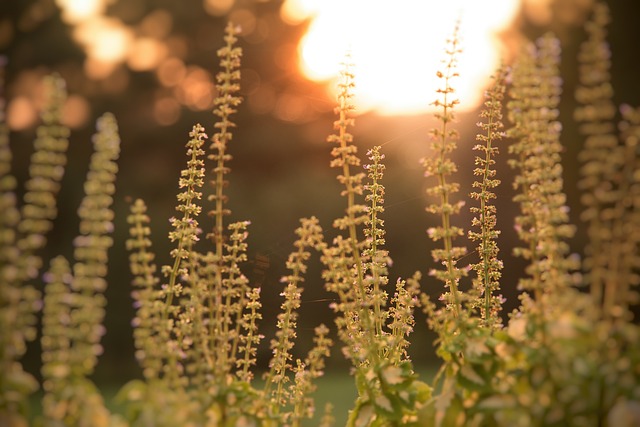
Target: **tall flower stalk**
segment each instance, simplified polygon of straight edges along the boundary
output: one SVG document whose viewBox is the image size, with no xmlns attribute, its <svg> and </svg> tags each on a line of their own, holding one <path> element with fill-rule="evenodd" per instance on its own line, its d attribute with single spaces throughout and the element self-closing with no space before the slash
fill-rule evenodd
<svg viewBox="0 0 640 427">
<path fill-rule="evenodd" d="M 102 350 L 100 342 L 105 332 L 103 324 L 106 302 L 105 298 L 108 250 L 112 246 L 113 216 L 112 205 L 120 146 L 117 123 L 113 115 L 106 113 L 97 120 L 97 133 L 93 136 L 94 152 L 91 158 L 85 185 L 85 195 L 78 210 L 80 221 L 79 235 L 74 241 L 74 263 L 72 268 L 63 256 L 52 259 L 45 292 L 46 309 L 43 314 L 42 367 L 45 394 L 43 402 L 46 423 L 72 425 L 108 425 L 110 416 L 99 393 L 89 379 L 93 373 Z"/>
<path fill-rule="evenodd" d="M 337 320 L 340 337 L 346 345 L 345 353 L 357 366 L 366 362 L 368 358 L 377 356 L 368 353 L 368 349 L 357 344 L 364 334 L 368 334 L 369 341 L 374 344 L 373 320 L 370 315 L 364 279 L 365 272 L 361 252 L 363 245 L 360 227 L 367 219 L 365 206 L 356 202 L 356 197 L 363 195 L 363 180 L 366 175 L 362 172 L 355 172 L 351 169 L 361 165 L 349 128 L 354 125 L 354 119 L 349 116 L 354 109 L 352 100 L 353 96 L 354 76 L 351 70 L 350 56 L 348 54 L 340 71 L 341 79 L 338 85 L 338 105 L 335 110 L 339 118 L 333 122 L 336 133 L 329 136 L 326 141 L 336 144 L 331 153 L 334 157 L 329 166 L 342 170 L 337 179 L 345 187 L 341 194 L 346 200 L 346 215 L 334 221 L 334 227 L 340 230 L 345 230 L 346 235 L 340 235 L 334 240 L 333 245 L 324 250 L 323 261 L 328 268 L 323 274 L 329 291 L 339 295 L 339 303 L 333 304 L 334 310 L 342 314 Z"/>
<path fill-rule="evenodd" d="M 640 240 L 640 216 L 637 202 L 640 198 L 640 175 L 637 171 L 640 167 L 640 108 L 634 108 L 628 105 L 622 105 L 620 109 L 622 120 L 619 126 L 621 143 L 616 150 L 620 163 L 620 172 L 615 175 L 615 203 L 609 211 L 612 220 L 611 237 L 613 243 L 609 255 L 609 273 L 606 277 L 602 306 L 604 315 L 613 319 L 629 319 L 633 317 L 631 307 L 638 304 L 638 294 L 637 290 L 640 279 L 637 270 L 640 260 L 638 253 L 638 244 Z"/>
<path fill-rule="evenodd" d="M 562 147 L 559 139 L 561 127 L 557 120 L 561 83 L 559 76 L 559 41 L 550 33 L 538 39 L 537 46 L 530 44 L 521 53 L 513 72 L 512 100 L 509 104 L 509 117 L 514 126 L 508 134 L 516 141 L 509 147 L 509 152 L 517 157 L 509 161 L 518 172 L 514 180 L 514 187 L 520 192 L 513 199 L 520 204 L 521 214 L 516 219 L 516 229 L 520 238 L 526 246 L 515 249 L 514 253 L 530 262 L 527 268 L 528 278 L 521 279 L 519 286 L 534 293 L 539 306 L 542 310 L 549 295 L 559 295 L 571 286 L 570 271 L 576 268 L 574 260 L 568 257 L 569 248 L 566 240 L 574 235 L 574 227 L 568 224 L 568 211 L 563 186 L 561 155 Z"/>
<path fill-rule="evenodd" d="M 479 231 L 469 231 L 469 240 L 478 242 L 477 251 L 480 257 L 480 261 L 471 267 L 477 272 L 473 284 L 480 299 L 477 303 L 483 322 L 491 328 L 500 324 L 501 298 L 494 293 L 499 290 L 499 281 L 503 264 L 498 258 L 499 249 L 496 241 L 500 233 L 496 228 L 497 221 L 496 208 L 491 202 L 497 195 L 492 191 L 500 185 L 500 180 L 496 179 L 495 158 L 499 151 L 497 144 L 504 136 L 502 117 L 502 103 L 506 87 L 505 83 L 507 70 L 504 66 L 497 71 L 492 85 L 485 95 L 485 107 L 479 116 L 485 121 L 478 122 L 478 126 L 483 133 L 479 133 L 476 139 L 482 143 L 475 145 L 474 150 L 479 151 L 482 155 L 476 156 L 474 174 L 478 179 L 472 185 L 478 190 L 471 193 L 470 197 L 479 202 L 479 206 L 475 206 L 470 209 L 475 216 L 472 221 L 472 226 L 476 227 Z"/>
<path fill-rule="evenodd" d="M 162 328 L 160 337 L 161 341 L 166 348 L 166 360 L 163 375 L 171 387 L 176 387 L 186 385 L 181 381 L 182 359 L 177 356 L 182 352 L 180 340 L 189 332 L 181 331 L 182 336 L 176 336 L 176 323 L 180 316 L 180 306 L 173 301 L 181 297 L 186 291 L 184 285 L 181 281 L 186 281 L 190 274 L 189 268 L 194 264 L 194 255 L 193 246 L 199 239 L 200 230 L 197 218 L 202 209 L 198 203 L 203 194 L 198 190 L 204 185 L 204 163 L 201 158 L 205 154 L 202 148 L 206 136 L 204 128 L 198 124 L 193 127 L 189 135 L 190 139 L 187 145 L 187 154 L 189 158 L 186 169 L 182 170 L 178 185 L 183 191 L 177 195 L 178 204 L 176 210 L 181 213 L 181 217 L 172 217 L 170 221 L 173 229 L 169 234 L 169 239 L 177 245 L 170 254 L 174 261 L 172 265 L 166 265 L 161 268 L 166 280 L 163 290 L 164 306 L 160 321 Z"/>
<path fill-rule="evenodd" d="M 228 146 L 233 136 L 232 131 L 236 124 L 231 120 L 242 100 L 237 94 L 239 90 L 240 68 L 242 49 L 236 45 L 238 40 L 239 28 L 230 23 L 226 25 L 224 40 L 226 45 L 217 51 L 221 69 L 216 76 L 216 87 L 218 94 L 214 101 L 215 105 L 213 112 L 218 119 L 215 124 L 216 131 L 213 136 L 210 148 L 213 152 L 209 157 L 215 165 L 212 171 L 215 178 L 212 182 L 214 186 L 214 191 L 209 200 L 214 202 L 215 206 L 208 214 L 214 218 L 214 227 L 209 236 L 213 241 L 215 246 L 209 261 L 214 263 L 215 289 L 208 293 L 210 311 L 209 326 L 209 335 L 214 338 L 210 343 L 212 351 L 216 360 L 216 366 L 223 367 L 221 371 L 217 371 L 218 377 L 225 376 L 224 372 L 228 370 L 229 363 L 227 356 L 229 342 L 223 342 L 229 338 L 221 333 L 227 328 L 225 318 L 230 315 L 223 310 L 227 306 L 221 297 L 224 293 L 223 286 L 224 252 L 224 219 L 230 212 L 225 206 L 227 199 L 224 190 L 228 183 L 225 177 L 230 171 L 227 164 L 232 158 L 228 151 Z"/>
<path fill-rule="evenodd" d="M 42 123 L 37 129 L 22 205 L 19 205 L 15 193 L 18 184 L 11 172 L 11 157 L 8 128 L 4 119 L 4 99 L 0 100 L 0 206 L 2 210 L 0 224 L 0 422 L 19 423 L 26 415 L 22 400 L 38 388 L 34 378 L 23 370 L 20 360 L 26 350 L 26 344 L 37 337 L 37 313 L 41 307 L 40 291 L 33 285 L 41 271 L 43 262 L 40 253 L 47 243 L 47 233 L 53 228 L 53 222 L 57 215 L 56 198 L 65 169 L 69 130 L 62 123 L 62 108 L 67 97 L 66 85 L 58 75 L 50 75 L 44 81 L 44 107 L 41 113 Z"/>
<path fill-rule="evenodd" d="M 443 265 L 443 270 L 436 269 L 431 272 L 437 279 L 442 281 L 448 291 L 442 296 L 455 318 L 460 316 L 462 308 L 462 296 L 458 286 L 461 277 L 465 275 L 465 271 L 457 266 L 457 260 L 466 254 L 466 248 L 454 245 L 454 240 L 464 234 L 463 229 L 452 224 L 452 217 L 459 214 L 464 204 L 463 201 L 453 202 L 453 196 L 459 192 L 460 185 L 451 179 L 457 171 L 457 166 L 450 156 L 456 150 L 459 133 L 453 126 L 455 119 L 455 106 L 460 102 L 455 96 L 453 84 L 454 79 L 459 76 L 457 71 L 458 56 L 461 51 L 457 25 L 453 34 L 447 41 L 447 46 L 445 50 L 444 71 L 438 71 L 437 76 L 442 82 L 442 86 L 436 90 L 439 96 L 433 103 L 436 109 L 435 117 L 439 123 L 439 127 L 431 130 L 432 144 L 432 155 L 422 159 L 426 177 L 434 177 L 437 183 L 427 189 L 427 195 L 439 199 L 439 203 L 433 203 L 427 207 L 427 212 L 440 216 L 440 225 L 428 230 L 429 237 L 434 241 L 442 241 L 442 247 L 431 252 L 434 261 Z"/>
<path fill-rule="evenodd" d="M 215 206 L 209 213 L 213 220 L 213 231 L 206 236 L 212 240 L 213 250 L 202 252 L 198 247 L 202 232 L 198 218 L 202 209 L 200 202 L 206 173 L 204 144 L 207 137 L 200 125 L 193 126 L 187 146 L 187 168 L 180 173 L 177 211 L 181 214 L 170 220 L 173 228 L 168 237 L 176 245 L 170 254 L 174 262 L 161 268 L 166 280 L 160 289 L 155 289 L 154 266 L 145 204 L 138 200 L 131 208 L 129 242 L 137 310 L 136 327 L 141 329 L 136 335 L 137 355 L 143 367 L 146 382 L 131 381 L 121 392 L 138 414 L 135 421 L 141 425 L 183 425 L 188 422 L 204 425 L 298 425 L 313 413 L 313 381 L 321 375 L 331 342 L 327 337 L 328 330 L 322 326 L 317 329 L 314 347 L 306 359 L 294 359 L 293 350 L 304 275 L 311 248 L 321 252 L 325 246 L 317 218 L 303 219 L 296 233 L 299 237 L 286 265 L 292 273 L 285 277 L 284 298 L 278 320 L 276 336 L 271 343 L 273 354 L 262 391 L 252 386 L 259 345 L 263 337 L 257 329 L 261 316 L 260 288 L 252 286 L 242 267 L 247 261 L 249 221 L 235 221 L 225 226 L 224 218 L 229 215 L 225 190 L 231 157 L 227 150 L 235 124 L 230 120 L 241 100 L 237 95 L 239 88 L 241 48 L 235 46 L 239 29 L 230 23 L 225 30 L 225 46 L 218 51 L 221 71 L 216 76 L 218 94 L 213 112 L 217 119 L 208 159 L 213 162 L 212 195 L 208 198 Z M 164 411 L 155 412 L 161 404 Z"/>
<path fill-rule="evenodd" d="M 162 291 L 157 288 L 159 280 L 156 276 L 157 268 L 150 238 L 151 232 L 149 225 L 150 219 L 147 213 L 147 206 L 141 199 L 137 199 L 130 208 L 130 214 L 127 219 L 130 237 L 126 243 L 129 254 L 130 267 L 133 277 L 132 283 L 134 288 L 132 295 L 136 309 L 136 316 L 133 321 L 134 329 L 135 356 L 142 369 L 143 376 L 148 382 L 160 378 L 164 363 L 164 344 L 160 341 L 162 324 L 159 320 L 164 312 L 162 304 L 157 303 L 162 300 Z"/>
<path fill-rule="evenodd" d="M 236 46 L 238 40 L 239 28 L 228 22 L 225 32 L 224 40 L 226 45 L 218 50 L 217 55 L 220 60 L 221 69 L 216 76 L 216 87 L 218 94 L 214 101 L 215 105 L 213 112 L 218 119 L 214 125 L 217 131 L 213 134 L 210 148 L 214 153 L 208 156 L 216 165 L 212 171 L 215 177 L 214 184 L 214 194 L 210 196 L 209 200 L 215 202 L 215 208 L 208 214 L 214 218 L 214 228 L 210 236 L 215 244 L 215 254 L 221 258 L 223 249 L 224 237 L 224 217 L 230 213 L 224 206 L 227 200 L 224 189 L 228 183 L 225 176 L 231 170 L 225 165 L 233 158 L 228 152 L 228 146 L 233 136 L 232 130 L 236 125 L 231 119 L 232 115 L 237 113 L 237 108 L 243 100 L 237 94 L 240 89 L 239 83 L 240 77 L 240 66 L 242 54 L 242 48 Z"/>
<path fill-rule="evenodd" d="M 367 274 L 365 278 L 368 296 L 371 302 L 373 313 L 373 325 L 376 337 L 382 338 L 385 333 L 384 328 L 388 314 L 385 310 L 388 296 L 383 287 L 388 284 L 388 265 L 390 261 L 388 253 L 384 248 L 385 242 L 384 220 L 380 217 L 384 212 L 384 200 L 385 188 L 381 181 L 384 174 L 385 166 L 382 162 L 384 158 L 379 146 L 375 146 L 367 153 L 371 163 L 365 165 L 369 181 L 364 187 L 367 192 L 365 199 L 369 204 L 367 207 L 368 215 L 365 225 L 364 233 L 366 237 L 366 247 L 363 251 L 363 257 Z"/>
<path fill-rule="evenodd" d="M 611 54 L 607 38 L 607 29 L 610 19 L 608 6 L 603 2 L 596 2 L 593 9 L 592 16 L 585 25 L 587 39 L 581 44 L 578 59 L 578 85 L 575 92 L 575 97 L 578 103 L 574 116 L 585 139 L 578 157 L 581 164 L 579 187 L 582 192 L 581 201 L 584 208 L 580 218 L 587 226 L 588 243 L 585 248 L 584 272 L 593 298 L 600 309 L 604 303 L 604 292 L 605 283 L 610 275 L 609 263 L 613 260 L 609 256 L 616 250 L 610 231 L 612 227 L 611 218 L 607 217 L 606 212 L 615 202 L 615 193 L 612 189 L 617 172 L 625 160 L 619 155 L 611 155 L 618 151 L 618 140 L 615 134 L 614 120 L 616 113 L 616 108 L 613 102 L 613 88 L 611 84 Z"/>
<path fill-rule="evenodd" d="M 281 279 L 286 285 L 282 294 L 284 301 L 281 306 L 281 312 L 278 316 L 276 337 L 270 342 L 273 355 L 269 364 L 269 371 L 265 378 L 266 382 L 264 392 L 271 399 L 276 414 L 280 412 L 281 407 L 296 399 L 295 384 L 291 388 L 286 385 L 291 381 L 287 374 L 296 371 L 298 375 L 303 375 L 304 367 L 302 362 L 298 361 L 295 367 L 292 363 L 293 357 L 291 353 L 297 335 L 296 331 L 298 314 L 301 302 L 303 276 L 307 269 L 306 263 L 310 256 L 310 249 L 320 249 L 324 246 L 321 228 L 318 223 L 316 217 L 301 220 L 301 226 L 295 231 L 298 238 L 294 244 L 296 250 L 291 253 L 287 261 L 287 267 L 291 273 Z M 319 362 L 308 363 L 312 369 L 320 369 Z M 318 331 L 323 336 L 327 335 L 324 327 Z"/>
<path fill-rule="evenodd" d="M 333 148 L 331 167 L 342 168 L 337 180 L 345 186 L 341 194 L 347 198 L 346 214 L 334 222 L 334 228 L 344 232 L 335 238 L 332 245 L 325 245 L 321 259 L 327 268 L 323 273 L 327 289 L 339 297 L 332 307 L 337 314 L 338 335 L 344 344 L 343 352 L 353 365 L 358 394 L 355 407 L 350 413 L 347 425 L 406 425 L 417 420 L 417 412 L 430 388 L 417 380 L 407 353 L 408 342 L 406 338 L 412 331 L 414 308 L 419 304 L 416 296 L 418 292 L 417 280 L 412 279 L 409 283 L 398 279 L 391 307 L 387 308 L 388 293 L 383 289 L 387 284 L 390 259 L 385 248 L 385 233 L 383 220 L 385 191 L 382 181 L 385 167 L 380 147 L 376 146 L 368 152 L 370 163 L 364 166 L 367 173 L 355 172 L 351 169 L 361 164 L 348 127 L 354 124 L 349 112 L 353 110 L 352 99 L 353 77 L 349 62 L 345 61 L 342 69 L 336 113 L 339 117 L 334 123 L 335 134 L 327 140 L 338 145 Z M 365 193 L 366 205 L 358 204 L 355 199 Z"/>
</svg>

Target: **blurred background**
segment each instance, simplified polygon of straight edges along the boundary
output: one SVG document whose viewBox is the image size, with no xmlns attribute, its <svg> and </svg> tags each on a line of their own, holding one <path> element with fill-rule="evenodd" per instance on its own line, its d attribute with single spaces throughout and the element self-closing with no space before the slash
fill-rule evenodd
<svg viewBox="0 0 640 427">
<path fill-rule="evenodd" d="M 184 146 L 193 123 L 200 123 L 213 133 L 214 80 L 224 27 L 228 19 L 241 26 L 243 103 L 236 117 L 238 127 L 229 150 L 233 156 L 228 194 L 232 220 L 251 220 L 248 259 L 245 273 L 262 289 L 264 312 L 261 365 L 269 359 L 268 341 L 273 335 L 282 286 L 279 282 L 300 216 L 316 215 L 331 238 L 331 222 L 343 213 L 344 205 L 335 171 L 329 168 L 331 145 L 325 141 L 332 129 L 336 74 L 344 52 L 350 49 L 355 64 L 357 117 L 353 134 L 362 156 L 373 145 L 383 145 L 388 170 L 385 177 L 387 246 L 394 261 L 389 281 L 433 268 L 426 231 L 435 222 L 423 209 L 429 203 L 419 159 L 429 154 L 428 130 L 434 125 L 431 112 L 445 40 L 460 17 L 463 53 L 459 65 L 460 78 L 454 83 L 461 101 L 457 125 L 462 135 L 456 156 L 463 197 L 471 191 L 475 136 L 482 93 L 499 61 L 510 62 L 523 42 L 553 30 L 563 45 L 561 69 L 564 85 L 560 116 L 563 126 L 565 185 L 574 222 L 579 225 L 578 165 L 575 159 L 583 142 L 572 121 L 577 74 L 576 57 L 593 0 L 384 1 L 342 0 L 3 0 L 0 4 L 0 53 L 5 61 L 7 122 L 10 126 L 15 175 L 24 184 L 40 107 L 42 77 L 55 70 L 67 80 L 69 95 L 63 119 L 72 130 L 68 167 L 59 198 L 59 213 L 44 260 L 61 253 L 70 256 L 77 227 L 76 211 L 81 199 L 96 117 L 111 110 L 119 121 L 122 149 L 115 201 L 115 243 L 111 251 L 104 353 L 95 376 L 97 383 L 117 385 L 141 375 L 133 356 L 131 283 L 126 250 L 128 202 L 141 196 L 149 204 L 157 262 L 161 265 L 169 262 L 168 220 L 175 212 L 177 180 L 186 160 Z M 611 0 L 610 40 L 612 53 L 612 72 L 616 104 L 640 105 L 638 6 L 633 0 Z M 503 286 L 507 312 L 516 307 L 516 279 L 522 275 L 522 263 L 510 255 L 517 240 L 512 226 L 514 214 L 506 148 L 498 159 L 498 177 L 503 180 L 498 199 L 501 256 L 505 263 Z M 321 321 L 333 326 L 328 305 L 333 297 L 324 291 L 318 259 L 313 260 L 306 283 L 299 325 L 300 356 L 310 346 L 312 328 Z M 424 318 L 419 313 L 410 354 L 420 369 L 431 370 L 437 364 Z M 329 365 L 331 371 L 348 372 L 337 345 Z M 38 344 L 34 343 L 27 356 L 27 367 L 36 375 L 38 370 Z M 425 277 L 422 288 L 435 297 L 443 290 L 441 284 Z M 571 245 L 577 253 L 584 245 L 584 232 L 581 226 Z M 467 213 L 457 220 L 467 229 L 471 218 Z M 205 231 L 212 226 L 204 214 L 200 222 Z"/>
</svg>

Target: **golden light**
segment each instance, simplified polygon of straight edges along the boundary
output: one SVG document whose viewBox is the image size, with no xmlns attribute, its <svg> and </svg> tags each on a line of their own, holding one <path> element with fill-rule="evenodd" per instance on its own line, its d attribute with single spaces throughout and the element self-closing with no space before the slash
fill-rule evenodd
<svg viewBox="0 0 640 427">
<path fill-rule="evenodd" d="M 203 0 L 203 5 L 206 12 L 212 15 L 217 16 L 222 16 L 226 14 L 233 6 L 236 0 Z"/>
<path fill-rule="evenodd" d="M 146 71 L 156 69 L 168 54 L 166 45 L 154 38 L 148 37 L 140 37 L 132 43 L 128 51 L 127 63 L 132 70 L 139 71 Z"/>
<path fill-rule="evenodd" d="M 87 20 L 88 19 L 103 14 L 107 5 L 107 1 L 103 0 L 56 0 L 56 3 L 62 11 L 62 17 L 65 22 L 75 25 Z"/>
<path fill-rule="evenodd" d="M 170 35 L 173 24 L 173 17 L 167 11 L 159 9 L 152 12 L 143 19 L 138 26 L 138 30 L 140 34 L 158 39 L 162 39 Z"/>
<path fill-rule="evenodd" d="M 246 9 L 238 9 L 233 11 L 229 15 L 229 21 L 239 26 L 242 30 L 243 36 L 249 35 L 253 33 L 256 27 L 257 21 L 256 15 L 250 10 Z"/>
<path fill-rule="evenodd" d="M 281 120 L 291 122 L 296 122 L 303 119 L 306 110 L 305 107 L 306 105 L 305 100 L 297 96 L 288 94 L 284 94 L 278 98 L 275 107 L 275 117 Z"/>
<path fill-rule="evenodd" d="M 23 130 L 29 128 L 37 121 L 38 115 L 36 107 L 30 99 L 24 96 L 20 96 L 15 98 L 8 104 L 6 116 L 7 123 L 10 129 L 15 130 Z"/>
<path fill-rule="evenodd" d="M 180 105 L 173 97 L 167 96 L 166 97 L 162 97 L 156 100 L 153 107 L 153 112 L 154 118 L 160 125 L 167 126 L 174 124 L 179 119 L 180 115 Z"/>
<path fill-rule="evenodd" d="M 298 46 L 299 66 L 305 76 L 315 81 L 330 81 L 337 76 L 344 53 L 350 51 L 355 65 L 356 81 L 356 107 L 359 113 L 373 109 L 382 114 L 417 114 L 428 110 L 439 84 L 436 73 L 441 67 L 446 38 L 450 36 L 457 20 L 461 21 L 460 36 L 464 52 L 459 58 L 459 77 L 455 85 L 463 109 L 475 108 L 481 100 L 482 91 L 501 59 L 500 32 L 510 27 L 520 7 L 520 0 L 450 0 L 444 3 L 422 0 L 404 0 L 393 3 L 379 0 L 286 0 L 281 9 L 283 21 L 294 24 L 310 20 L 308 30 Z"/>
<path fill-rule="evenodd" d="M 182 104 L 195 111 L 200 111 L 208 109 L 213 106 L 213 101 L 215 96 L 216 90 L 211 77 L 204 69 L 194 66 L 188 67 L 186 76 L 174 90 L 177 98 Z"/>
<path fill-rule="evenodd" d="M 106 80 L 111 77 L 121 64 L 126 61 L 130 69 L 137 71 L 147 71 L 157 68 L 167 55 L 168 46 L 161 40 L 169 35 L 173 22 L 171 15 L 167 11 L 159 10 L 150 13 L 143 19 L 138 28 L 133 28 L 117 18 L 106 16 L 106 6 L 114 0 L 55 0 L 61 11 L 63 20 L 73 26 L 73 37 L 84 49 L 87 55 L 84 66 L 85 71 L 90 78 Z"/>
<path fill-rule="evenodd" d="M 96 80 L 100 80 L 105 79 L 111 76 L 113 72 L 117 69 L 117 63 L 103 61 L 90 57 L 85 60 L 83 67 L 84 71 L 89 78 Z"/>
<path fill-rule="evenodd" d="M 549 23 L 552 19 L 551 0 L 523 0 L 523 5 L 525 12 L 530 18 L 534 22 L 539 25 L 545 25 Z"/>
<path fill-rule="evenodd" d="M 187 73 L 186 67 L 183 61 L 177 58 L 169 58 L 162 62 L 156 71 L 156 74 L 158 79 L 162 85 L 168 87 L 175 86 L 181 82 L 185 77 Z"/>
<path fill-rule="evenodd" d="M 104 62 L 110 62 L 117 63 L 122 61 L 126 56 L 130 45 L 133 39 L 133 31 L 120 21 L 112 18 L 97 17 L 93 19 L 88 20 L 77 26 L 74 32 L 75 39 L 85 47 L 88 55 L 92 58 Z"/>
<path fill-rule="evenodd" d="M 285 22 L 293 25 L 301 23 L 310 16 L 315 16 L 320 13 L 321 8 L 320 3 L 314 0 L 300 0 L 294 1 L 286 0 L 281 7 L 281 15 Z"/>
<path fill-rule="evenodd" d="M 263 83 L 258 86 L 257 90 L 251 94 L 247 101 L 252 112 L 256 114 L 266 114 L 271 112 L 274 108 L 278 99 L 275 88 L 271 85 L 267 83 Z"/>
<path fill-rule="evenodd" d="M 91 107 L 87 99 L 79 95 L 70 95 L 66 101 L 62 111 L 62 122 L 67 126 L 71 128 L 78 128 L 86 124 L 89 119 Z"/>
<path fill-rule="evenodd" d="M 39 117 L 39 113 L 42 109 L 45 101 L 43 81 L 44 70 L 30 70 L 19 73 L 13 85 L 13 90 L 18 95 L 9 99 L 6 105 L 6 114 L 5 116 L 7 124 L 11 130 L 19 131 L 31 128 L 38 122 Z"/>
</svg>

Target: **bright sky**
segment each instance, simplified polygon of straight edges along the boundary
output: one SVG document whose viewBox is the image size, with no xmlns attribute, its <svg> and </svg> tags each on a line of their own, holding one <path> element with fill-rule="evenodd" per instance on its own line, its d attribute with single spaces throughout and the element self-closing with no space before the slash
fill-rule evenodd
<svg viewBox="0 0 640 427">
<path fill-rule="evenodd" d="M 393 2 L 378 0 L 286 0 L 280 11 L 284 21 L 294 24 L 310 19 L 309 28 L 298 47 L 300 69 L 308 78 L 319 81 L 330 80 L 336 76 L 345 51 L 350 50 L 355 64 L 356 84 L 356 107 L 361 112 L 374 109 L 383 114 L 418 114 L 428 110 L 439 82 L 435 75 L 444 57 L 445 40 L 452 32 L 457 20 L 461 21 L 461 45 L 465 52 L 459 57 L 459 79 L 454 84 L 461 102 L 461 108 L 473 108 L 480 102 L 484 86 L 499 63 L 501 47 L 497 37 L 500 32 L 510 27 L 520 6 L 521 0 L 450 0 L 444 1 L 422 0 L 400 0 Z"/>
<path fill-rule="evenodd" d="M 308 25 L 307 33 L 298 41 L 297 60 L 299 70 L 306 78 L 323 83 L 331 98 L 335 97 L 336 79 L 346 52 L 350 52 L 356 77 L 355 100 L 357 114 L 373 110 L 382 115 L 413 115 L 428 112 L 441 82 L 435 75 L 442 66 L 446 41 L 459 19 L 462 53 L 458 59 L 459 78 L 452 82 L 461 103 L 459 110 L 470 109 L 478 106 L 490 76 L 498 66 L 505 48 L 505 41 L 500 39 L 500 34 L 513 27 L 520 9 L 530 18 L 537 17 L 541 24 L 550 19 L 552 0 L 386 0 L 285 0 L 281 7 L 281 17 L 286 23 Z M 122 64 L 135 71 L 154 71 L 163 88 L 154 101 L 153 113 L 159 124 L 170 125 L 178 120 L 182 106 L 196 111 L 210 108 L 215 94 L 211 71 L 185 63 L 179 51 L 182 45 L 169 39 L 174 19 L 167 11 L 159 9 L 151 13 L 135 26 L 129 26 L 118 18 L 107 14 L 107 7 L 116 0 L 55 0 L 65 22 L 71 26 L 74 38 L 87 54 L 83 70 L 90 78 L 100 80 L 113 77 Z M 270 93 L 266 84 L 260 94 L 249 100 L 249 104 L 264 113 L 269 111 L 282 120 L 295 121 L 305 107 L 293 95 Z M 224 16 L 242 24 L 244 36 L 249 36 L 256 25 L 256 17 L 236 0 L 202 0 L 203 11 L 215 16 Z M 8 105 L 8 120 L 14 129 L 28 127 L 36 117 L 35 100 L 24 97 Z M 89 107 L 86 101 L 69 103 L 69 110 L 80 116 L 87 116 Z M 121 75 L 112 86 L 121 87 L 126 84 L 126 79 Z M 514 43 L 512 30 L 508 44 Z"/>
</svg>

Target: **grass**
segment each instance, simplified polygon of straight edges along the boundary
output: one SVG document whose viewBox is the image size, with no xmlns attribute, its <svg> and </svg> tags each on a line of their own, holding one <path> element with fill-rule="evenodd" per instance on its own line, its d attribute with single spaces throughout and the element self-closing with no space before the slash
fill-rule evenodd
<svg viewBox="0 0 640 427">
<path fill-rule="evenodd" d="M 346 424 L 348 413 L 357 397 L 357 390 L 352 376 L 345 375 L 344 371 L 330 370 L 316 381 L 318 388 L 314 394 L 316 402 L 317 411 L 313 419 L 303 421 L 303 425 L 308 427 L 317 426 L 322 415 L 322 411 L 326 404 L 332 404 L 336 425 L 342 425 Z M 103 384 L 99 386 L 108 409 L 115 414 L 124 414 L 127 406 L 117 401 L 116 396 L 124 384 Z M 31 424 L 43 415 L 41 402 L 44 394 L 42 389 L 29 397 L 29 418 Z M 436 372 L 435 368 L 419 368 L 418 372 L 421 378 L 432 379 Z M 262 380 L 257 380 L 258 387 Z"/>
</svg>

